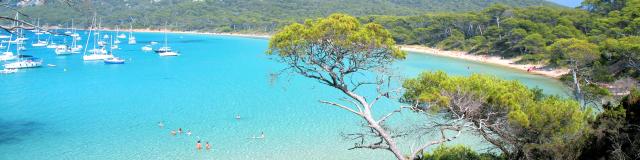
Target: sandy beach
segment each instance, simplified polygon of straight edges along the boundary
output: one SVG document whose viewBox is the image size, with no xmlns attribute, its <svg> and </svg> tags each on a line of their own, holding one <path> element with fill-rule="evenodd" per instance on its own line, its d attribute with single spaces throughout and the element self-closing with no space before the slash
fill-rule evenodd
<svg viewBox="0 0 640 160">
<path fill-rule="evenodd" d="M 570 71 L 567 69 L 561 69 L 545 70 L 541 69 L 535 70 L 530 70 L 528 69 L 533 67 L 540 68 L 544 67 L 543 65 L 527 64 L 516 64 L 515 62 L 520 59 L 516 58 L 512 59 L 504 59 L 500 57 L 495 56 L 477 55 L 473 55 L 463 51 L 447 51 L 428 47 L 420 45 L 398 45 L 402 50 L 410 52 L 455 58 L 478 62 L 483 63 L 492 64 L 515 69 L 519 70 L 533 74 L 540 75 L 552 78 L 558 78 L 563 75 Z M 265 39 L 269 39 L 272 35 L 261 33 L 223 33 L 209 32 L 187 31 L 176 31 L 170 30 L 167 32 L 173 33 L 194 34 L 211 35 L 232 36 L 250 38 Z M 133 32 L 143 32 L 154 33 L 165 32 L 165 30 L 147 29 L 133 29 Z M 102 29 L 105 30 L 115 31 L 115 29 Z M 121 32 L 125 32 L 129 30 L 124 30 Z"/>
<path fill-rule="evenodd" d="M 563 75 L 570 71 L 567 69 L 563 69 L 543 70 L 541 69 L 528 71 L 529 69 L 534 67 L 539 68 L 545 67 L 543 65 L 525 64 L 516 64 L 515 62 L 519 60 L 518 58 L 510 59 L 504 59 L 500 57 L 495 56 L 477 55 L 468 54 L 467 52 L 459 51 L 446 51 L 442 50 L 419 45 L 399 45 L 400 48 L 405 51 L 426 54 L 456 58 L 461 59 L 478 62 L 497 65 L 507 67 L 524 71 L 529 73 L 534 74 L 545 76 L 553 78 L 558 78 Z"/>
</svg>

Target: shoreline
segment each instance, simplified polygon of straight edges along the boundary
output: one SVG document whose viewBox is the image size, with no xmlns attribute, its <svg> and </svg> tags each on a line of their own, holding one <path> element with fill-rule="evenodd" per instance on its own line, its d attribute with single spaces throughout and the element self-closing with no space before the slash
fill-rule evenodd
<svg viewBox="0 0 640 160">
<path fill-rule="evenodd" d="M 544 76 L 550 78 L 557 79 L 570 71 L 564 68 L 549 70 L 534 70 L 528 71 L 528 69 L 534 67 L 539 68 L 543 68 L 543 65 L 527 64 L 515 64 L 518 58 L 506 59 L 496 56 L 478 55 L 468 54 L 468 52 L 462 51 L 447 51 L 420 45 L 397 45 L 401 50 L 421 54 L 425 54 L 452 58 L 494 65 L 518 70 L 530 74 Z M 269 39 L 272 35 L 261 33 L 233 33 L 211 32 L 185 31 L 179 31 L 167 30 L 168 33 L 188 34 L 209 35 L 228 36 L 259 39 Z M 145 33 L 162 33 L 166 30 L 148 29 L 133 29 L 132 32 Z M 115 29 L 101 29 L 108 31 L 115 31 Z M 122 30 L 124 33 L 128 32 L 128 30 Z"/>
<path fill-rule="evenodd" d="M 162 30 L 152 29 L 146 28 L 148 29 L 134 29 L 130 31 L 141 33 L 163 33 L 166 31 L 167 33 L 188 34 L 209 35 L 230 36 L 247 38 L 264 39 L 268 39 L 272 36 L 270 34 L 256 33 L 237 33 L 217 32 L 209 32 L 189 31 L 182 31 L 166 30 Z M 116 30 L 115 29 L 105 28 L 106 29 L 101 29 L 101 31 L 111 31 L 115 32 Z M 120 31 L 124 33 L 129 32 L 129 30 L 122 30 Z"/>
<path fill-rule="evenodd" d="M 447 51 L 429 47 L 418 45 L 398 45 L 401 50 L 411 52 L 422 54 L 426 54 L 438 56 L 447 57 L 488 64 L 498 65 L 499 66 L 514 69 L 525 72 L 529 74 L 539 75 L 555 79 L 559 78 L 563 75 L 569 73 L 569 70 L 564 68 L 548 70 L 540 69 L 542 70 L 527 70 L 530 68 L 534 67 L 543 69 L 544 65 L 528 64 L 520 64 L 514 63 L 520 59 L 518 58 L 508 59 L 504 59 L 500 57 L 496 56 L 478 55 L 474 55 L 464 51 Z"/>
</svg>

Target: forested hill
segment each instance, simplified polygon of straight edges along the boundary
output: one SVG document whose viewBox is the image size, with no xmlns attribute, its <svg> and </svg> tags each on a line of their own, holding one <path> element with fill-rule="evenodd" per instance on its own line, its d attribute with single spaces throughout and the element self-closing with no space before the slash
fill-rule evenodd
<svg viewBox="0 0 640 160">
<path fill-rule="evenodd" d="M 72 0 L 71 8 L 60 1 L 52 0 L 31 0 L 20 4 L 15 0 L 12 4 L 32 17 L 40 17 L 43 24 L 59 25 L 58 24 L 68 25 L 73 17 L 78 24 L 86 24 L 95 9 L 102 20 L 102 26 L 111 27 L 116 24 L 121 24 L 128 26 L 131 21 L 136 28 L 162 28 L 166 22 L 170 23 L 169 27 L 174 29 L 183 30 L 228 31 L 245 31 L 272 32 L 280 26 L 310 18 L 323 17 L 336 12 L 345 13 L 357 16 L 376 15 L 419 15 L 429 12 L 453 12 L 478 11 L 492 4 L 499 3 L 515 7 L 530 6 L 559 6 L 553 3 L 542 0 L 244 0 L 240 1 L 232 0 L 96 0 L 90 1 Z M 11 10 L 0 11 L 4 15 L 12 15 Z"/>
</svg>

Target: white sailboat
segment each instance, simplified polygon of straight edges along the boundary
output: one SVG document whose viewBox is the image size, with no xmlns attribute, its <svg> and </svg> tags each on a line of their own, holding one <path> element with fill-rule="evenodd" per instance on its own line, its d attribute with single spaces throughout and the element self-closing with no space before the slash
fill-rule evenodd
<svg viewBox="0 0 640 160">
<path fill-rule="evenodd" d="M 119 49 L 119 45 L 118 47 L 117 43 L 114 42 L 113 37 L 112 35 L 111 42 L 111 47 L 110 48 L 111 50 L 115 49 Z"/>
<path fill-rule="evenodd" d="M 13 62 L 5 64 L 2 66 L 6 69 L 16 69 L 31 68 L 40 67 L 42 64 L 42 60 L 31 56 L 25 55 L 20 55 L 20 48 L 16 48 L 16 52 L 18 60 L 18 61 Z M 11 54 L 13 53 L 9 53 L 5 52 L 5 54 Z"/>
<path fill-rule="evenodd" d="M 129 35 L 128 44 L 136 44 L 137 42 L 135 37 L 133 36 L 132 32 L 133 28 L 132 30 L 132 24 L 130 24 L 130 30 Z"/>
<path fill-rule="evenodd" d="M 116 57 L 113 55 L 114 51 L 113 53 L 114 48 L 118 48 L 117 47 L 117 45 L 114 47 L 113 44 L 114 46 L 113 42 L 111 45 L 112 45 L 110 52 L 111 57 L 105 59 L 102 61 L 106 64 L 124 64 L 125 60 L 121 58 Z M 113 41 L 113 35 L 112 37 L 112 43 Z"/>
<path fill-rule="evenodd" d="M 13 60 L 17 58 L 18 57 L 14 55 L 13 52 L 10 51 L 10 46 L 12 45 L 8 44 L 6 48 L 8 49 L 0 55 L 0 61 L 6 61 Z M 11 40 L 12 36 L 10 36 L 9 40 Z"/>
<path fill-rule="evenodd" d="M 72 18 L 71 29 L 71 34 L 69 34 L 72 38 L 73 36 L 75 40 L 81 40 L 81 38 L 79 34 L 78 35 L 77 31 L 74 26 L 74 21 Z"/>
<path fill-rule="evenodd" d="M 29 56 L 22 56 L 19 61 L 14 62 L 5 64 L 3 65 L 5 69 L 14 69 L 33 68 L 42 66 L 43 61 L 41 59 Z"/>
<path fill-rule="evenodd" d="M 86 47 L 85 48 L 83 55 L 83 60 L 86 61 L 90 61 L 103 60 L 111 58 L 113 58 L 113 55 L 107 53 L 106 48 L 102 47 L 97 48 L 97 39 L 101 38 L 100 37 L 98 33 L 94 39 L 94 42 L 93 49 L 89 50 L 89 52 L 88 53 Z M 96 23 L 96 15 L 94 12 L 94 17 L 92 25 L 90 29 L 87 37 L 86 46 L 88 46 L 89 41 Z"/>
<path fill-rule="evenodd" d="M 76 43 L 79 41 L 80 36 L 76 33 L 75 32 L 75 30 L 72 26 L 72 29 L 74 32 L 71 36 L 72 38 L 72 43 L 70 47 L 68 48 L 68 52 L 71 53 L 80 53 L 80 51 L 83 47 L 84 46 L 80 45 Z M 74 34 L 79 36 L 75 37 L 73 36 Z"/>
<path fill-rule="evenodd" d="M 123 39 L 127 37 L 124 33 L 119 33 L 119 26 L 116 27 L 116 32 L 117 38 L 122 38 Z M 119 41 L 118 42 L 120 41 L 117 39 L 115 39 Z"/>
<path fill-rule="evenodd" d="M 57 54 L 55 55 L 69 55 L 72 53 L 70 52 L 69 51 L 69 50 L 66 45 L 60 45 L 53 51 Z"/>
<path fill-rule="evenodd" d="M 164 46 L 155 51 L 157 53 L 161 56 L 178 56 L 179 54 L 171 49 L 168 45 L 168 41 L 166 29 L 166 25 L 165 28 L 165 37 L 164 42 L 165 40 Z"/>
<path fill-rule="evenodd" d="M 151 51 L 154 49 L 150 46 L 152 45 L 146 45 L 141 48 L 141 49 L 146 52 Z"/>
<path fill-rule="evenodd" d="M 46 41 L 42 41 L 40 38 L 40 35 L 43 33 L 39 31 L 39 30 L 38 28 L 35 32 L 35 33 L 37 37 L 37 39 L 36 43 L 34 43 L 30 44 L 34 47 L 42 47 L 47 46 L 48 43 Z M 41 27 L 39 25 L 39 20 L 38 18 L 37 24 L 37 28 Z"/>
<path fill-rule="evenodd" d="M 10 48 L 11 44 L 7 44 L 6 51 L 1 54 L 0 57 L 0 61 L 6 61 L 13 60 L 17 58 L 18 57 L 14 55 L 13 52 L 10 52 Z M 12 34 L 9 38 L 10 41 L 11 39 L 13 35 Z"/>
</svg>

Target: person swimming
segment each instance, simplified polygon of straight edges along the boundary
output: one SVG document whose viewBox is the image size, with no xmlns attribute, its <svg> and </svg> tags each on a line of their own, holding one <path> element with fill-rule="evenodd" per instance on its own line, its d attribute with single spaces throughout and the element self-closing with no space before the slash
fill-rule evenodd
<svg viewBox="0 0 640 160">
<path fill-rule="evenodd" d="M 159 128 L 163 128 L 164 126 L 164 124 L 161 120 L 159 123 L 158 121 L 158 126 Z"/>
<path fill-rule="evenodd" d="M 256 136 L 250 137 L 253 139 L 264 139 L 265 137 L 265 136 L 264 132 L 261 132 L 260 136 Z"/>
<path fill-rule="evenodd" d="M 192 134 L 190 130 L 187 130 L 186 134 L 189 136 Z"/>
<path fill-rule="evenodd" d="M 202 145 L 199 139 L 196 144 L 196 146 L 197 150 L 201 150 L 202 149 Z"/>
<path fill-rule="evenodd" d="M 208 141 L 207 141 L 205 145 L 206 150 L 210 150 L 211 148 L 211 146 Z"/>
<path fill-rule="evenodd" d="M 179 128 L 178 131 L 179 134 L 182 134 L 182 128 Z"/>
<path fill-rule="evenodd" d="M 175 130 L 171 130 L 170 134 L 173 136 L 177 135 L 176 134 L 176 131 Z"/>
<path fill-rule="evenodd" d="M 239 120 L 241 118 L 239 114 L 236 114 L 235 119 Z"/>
</svg>

